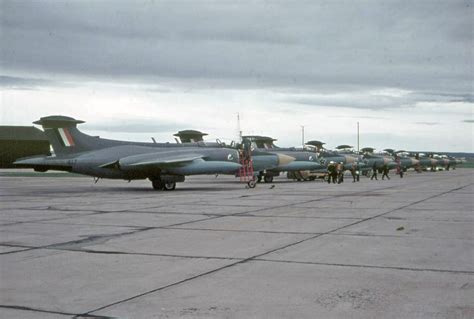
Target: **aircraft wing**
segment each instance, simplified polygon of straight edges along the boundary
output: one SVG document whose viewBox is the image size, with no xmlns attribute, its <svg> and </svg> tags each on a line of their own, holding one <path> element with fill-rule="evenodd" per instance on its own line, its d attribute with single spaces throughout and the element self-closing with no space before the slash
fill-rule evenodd
<svg viewBox="0 0 474 319">
<path fill-rule="evenodd" d="M 212 174 L 217 172 L 222 173 L 232 173 L 238 170 L 241 166 L 241 165 L 232 161 L 225 160 L 219 161 L 205 161 L 205 155 L 197 153 L 172 154 L 172 153 L 163 154 L 157 153 L 142 154 L 121 158 L 114 165 L 106 167 L 110 168 L 119 168 L 123 171 L 130 171 L 153 170 L 158 169 L 173 174 L 181 175 L 204 174 Z"/>
<path fill-rule="evenodd" d="M 69 159 L 58 159 L 53 157 L 47 156 L 39 156 L 35 157 L 22 158 L 18 159 L 13 163 L 16 167 L 21 167 L 32 168 L 38 171 L 56 170 L 65 171 L 69 171 L 72 169 L 72 165 Z"/>
<path fill-rule="evenodd" d="M 178 166 L 189 163 L 197 159 L 200 159 L 204 156 L 185 157 L 181 157 L 177 156 L 179 157 L 169 158 L 163 158 L 149 159 L 131 163 L 128 163 L 128 165 L 137 167 L 144 166 L 155 166 L 159 167 L 170 166 Z"/>
<path fill-rule="evenodd" d="M 100 166 L 103 167 L 112 167 L 109 165 L 117 165 L 117 164 L 121 167 L 126 166 L 131 168 L 150 167 L 164 168 L 178 166 L 176 167 L 182 166 L 204 157 L 202 154 L 168 154 L 152 153 L 150 154 L 144 154 L 125 157 L 121 159 L 114 163 L 110 163 Z"/>
</svg>

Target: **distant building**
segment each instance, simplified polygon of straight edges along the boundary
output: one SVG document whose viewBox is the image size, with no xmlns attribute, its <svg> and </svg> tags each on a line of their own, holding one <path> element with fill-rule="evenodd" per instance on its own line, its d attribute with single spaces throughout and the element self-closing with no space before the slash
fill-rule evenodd
<svg viewBox="0 0 474 319">
<path fill-rule="evenodd" d="M 19 158 L 37 155 L 50 155 L 50 144 L 44 132 L 33 126 L 0 126 L 0 168 L 14 168 L 13 162 Z"/>
</svg>

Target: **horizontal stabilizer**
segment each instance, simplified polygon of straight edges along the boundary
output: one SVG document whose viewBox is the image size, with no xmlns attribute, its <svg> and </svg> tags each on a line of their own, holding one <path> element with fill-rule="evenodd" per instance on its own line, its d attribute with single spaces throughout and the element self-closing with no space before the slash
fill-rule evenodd
<svg viewBox="0 0 474 319">
<path fill-rule="evenodd" d="M 56 159 L 53 157 L 40 156 L 38 157 L 20 158 L 13 163 L 15 166 L 20 167 L 33 168 L 36 170 L 46 171 L 47 170 L 53 170 L 69 171 L 73 168 L 70 163 L 69 164 L 67 159 Z"/>
</svg>

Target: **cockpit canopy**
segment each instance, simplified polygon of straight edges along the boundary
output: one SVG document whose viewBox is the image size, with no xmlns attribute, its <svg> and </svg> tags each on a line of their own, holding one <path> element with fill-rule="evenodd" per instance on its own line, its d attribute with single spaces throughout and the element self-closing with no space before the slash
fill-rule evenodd
<svg viewBox="0 0 474 319">
<path fill-rule="evenodd" d="M 251 142 L 252 148 L 271 149 L 278 148 L 273 142 L 277 140 L 275 139 L 270 137 L 264 136 L 243 136 L 242 138 Z"/>
</svg>

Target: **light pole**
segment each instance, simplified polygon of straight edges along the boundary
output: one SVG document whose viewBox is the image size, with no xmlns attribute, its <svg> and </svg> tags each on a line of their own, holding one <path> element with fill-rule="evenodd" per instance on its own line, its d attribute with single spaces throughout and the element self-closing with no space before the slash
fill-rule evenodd
<svg viewBox="0 0 474 319">
<path fill-rule="evenodd" d="M 359 155 L 359 149 L 360 145 L 359 144 L 360 140 L 359 129 L 359 122 L 357 122 L 357 152 Z"/>
<path fill-rule="evenodd" d="M 302 130 L 302 146 L 304 150 L 305 142 L 305 138 L 304 133 L 305 133 L 304 129 L 305 129 L 304 125 L 301 126 Z"/>
</svg>

